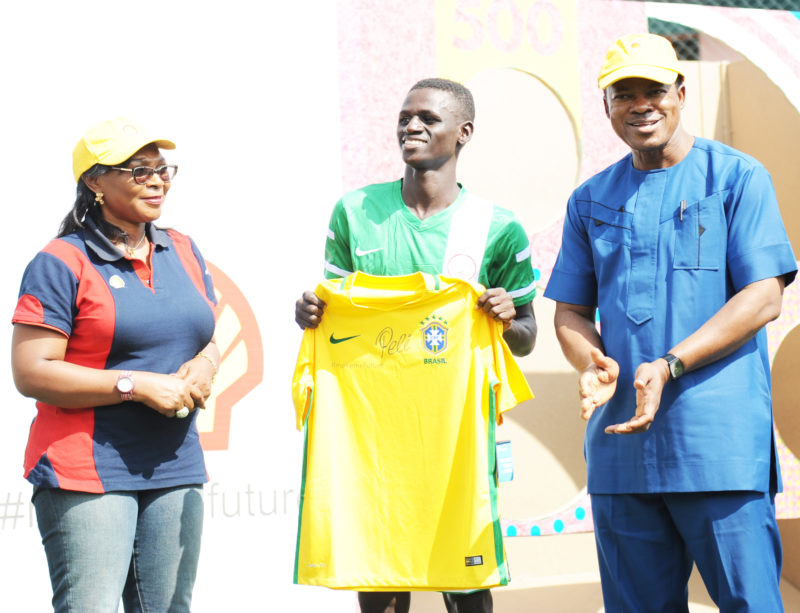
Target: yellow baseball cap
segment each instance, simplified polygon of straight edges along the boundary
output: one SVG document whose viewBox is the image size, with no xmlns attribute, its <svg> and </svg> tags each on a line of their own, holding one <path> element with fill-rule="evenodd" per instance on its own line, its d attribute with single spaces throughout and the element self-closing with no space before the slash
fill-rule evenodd
<svg viewBox="0 0 800 613">
<path fill-rule="evenodd" d="M 598 85 L 602 90 L 621 79 L 638 77 L 666 84 L 673 84 L 679 75 L 685 76 L 681 69 L 674 49 L 670 41 L 664 37 L 652 34 L 630 34 L 617 39 L 607 53 L 598 78 Z"/>
<path fill-rule="evenodd" d="M 149 134 L 137 123 L 129 119 L 120 117 L 99 123 L 91 128 L 81 137 L 73 151 L 73 171 L 75 180 L 79 181 L 83 173 L 96 164 L 111 165 L 122 163 L 143 147 L 154 142 L 161 149 L 175 149 L 175 144 L 170 140 L 156 138 Z"/>
</svg>

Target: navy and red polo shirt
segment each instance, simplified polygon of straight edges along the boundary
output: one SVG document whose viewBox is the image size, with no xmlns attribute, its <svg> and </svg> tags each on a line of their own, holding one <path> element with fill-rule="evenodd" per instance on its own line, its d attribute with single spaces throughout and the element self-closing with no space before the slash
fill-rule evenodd
<svg viewBox="0 0 800 613">
<path fill-rule="evenodd" d="M 50 242 L 26 267 L 12 323 L 41 326 L 63 333 L 68 339 L 65 361 L 93 368 L 173 373 L 208 344 L 214 334 L 216 301 L 212 281 L 202 256 L 191 238 L 173 230 L 162 230 L 148 223 L 146 230 L 152 246 L 148 263 L 124 256 L 100 231 L 89 217 L 85 228 Z M 67 410 L 38 401 L 25 455 L 24 476 L 37 486 L 99 493 L 111 491 L 151 489 L 207 482 L 207 475 L 193 412 L 188 419 L 169 419 L 143 404 L 132 401 L 106 406 Z"/>
</svg>

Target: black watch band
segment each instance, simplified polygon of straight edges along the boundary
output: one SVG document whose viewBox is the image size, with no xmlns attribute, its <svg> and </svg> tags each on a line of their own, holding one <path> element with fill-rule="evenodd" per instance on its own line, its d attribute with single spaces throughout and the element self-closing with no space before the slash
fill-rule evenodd
<svg viewBox="0 0 800 613">
<path fill-rule="evenodd" d="M 684 374 L 684 367 L 682 361 L 675 355 L 668 353 L 660 357 L 667 362 L 670 376 L 670 380 L 675 380 Z"/>
</svg>

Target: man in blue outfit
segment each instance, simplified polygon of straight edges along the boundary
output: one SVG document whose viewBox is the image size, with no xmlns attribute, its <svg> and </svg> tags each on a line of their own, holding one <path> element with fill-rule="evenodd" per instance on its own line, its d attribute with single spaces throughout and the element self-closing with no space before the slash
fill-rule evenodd
<svg viewBox="0 0 800 613">
<path fill-rule="evenodd" d="M 796 276 L 796 261 L 781 219 L 771 179 L 759 161 L 717 142 L 691 136 L 679 124 L 686 93 L 680 66 L 669 40 L 648 33 L 620 37 L 609 50 L 599 77 L 606 112 L 617 135 L 630 147 L 632 153 L 577 188 L 569 200 L 560 252 L 545 294 L 556 301 L 555 327 L 565 356 L 581 373 L 579 382 L 582 416 L 587 422 L 585 449 L 605 607 L 609 611 L 688 611 L 687 583 L 694 561 L 720 611 L 783 611 L 779 588 L 781 548 L 773 501 L 780 484 L 771 410 L 770 370 L 764 325 L 779 316 L 783 290 Z M 599 309 L 600 328 L 594 324 Z"/>
</svg>

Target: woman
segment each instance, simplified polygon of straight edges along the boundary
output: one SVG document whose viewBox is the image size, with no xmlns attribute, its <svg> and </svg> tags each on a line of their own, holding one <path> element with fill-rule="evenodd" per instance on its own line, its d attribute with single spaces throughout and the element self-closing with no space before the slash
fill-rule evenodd
<svg viewBox="0 0 800 613">
<path fill-rule="evenodd" d="M 202 257 L 189 237 L 154 226 L 178 167 L 167 164 L 158 149 L 175 149 L 171 141 L 152 138 L 130 120 L 116 119 L 96 125 L 81 138 L 73 153 L 73 171 L 78 185 L 75 203 L 55 238 L 27 266 L 13 320 L 12 369 L 18 391 L 38 401 L 25 455 L 25 477 L 34 485 L 33 502 L 49 566 L 55 611 L 117 612 L 121 597 L 126 611 L 189 611 L 199 552 L 203 510 L 201 488 L 207 477 L 193 412 L 207 400 L 220 357 L 213 339 L 215 321 L 213 285 Z"/>
</svg>

